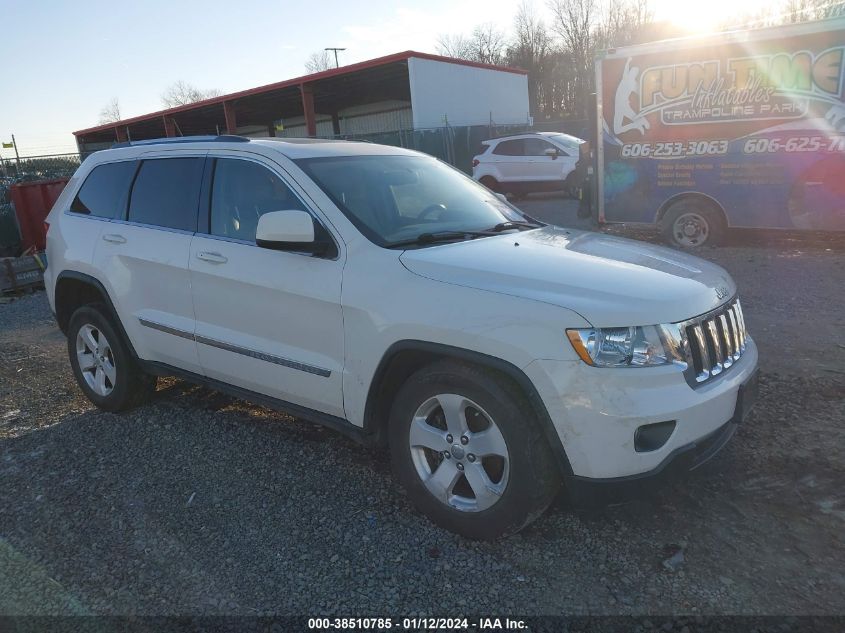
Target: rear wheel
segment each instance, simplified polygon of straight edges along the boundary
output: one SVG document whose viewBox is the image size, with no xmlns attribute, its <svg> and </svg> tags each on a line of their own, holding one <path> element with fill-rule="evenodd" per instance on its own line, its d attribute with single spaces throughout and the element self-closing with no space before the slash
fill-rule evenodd
<svg viewBox="0 0 845 633">
<path fill-rule="evenodd" d="M 127 409 L 143 403 L 155 390 L 156 378 L 146 374 L 140 369 L 129 352 L 125 343 L 108 318 L 105 306 L 97 304 L 80 307 L 74 312 L 69 322 L 68 333 L 68 351 L 73 372 L 80 387 L 87 397 L 99 408 L 113 412 Z"/>
<path fill-rule="evenodd" d="M 440 526 L 470 538 L 491 539 L 514 533 L 529 523 L 547 508 L 559 487 L 559 479 L 554 459 L 528 404 L 511 382 L 498 374 L 478 367 L 447 361 L 441 361 L 419 370 L 401 388 L 395 399 L 390 418 L 389 439 L 394 472 L 416 507 Z"/>
<path fill-rule="evenodd" d="M 705 200 L 693 198 L 679 199 L 669 205 L 663 217 L 661 224 L 662 233 L 670 244 L 684 248 L 697 248 L 707 245 L 713 245 L 721 243 L 725 236 L 727 228 L 725 220 L 721 210 L 712 203 Z"/>
</svg>

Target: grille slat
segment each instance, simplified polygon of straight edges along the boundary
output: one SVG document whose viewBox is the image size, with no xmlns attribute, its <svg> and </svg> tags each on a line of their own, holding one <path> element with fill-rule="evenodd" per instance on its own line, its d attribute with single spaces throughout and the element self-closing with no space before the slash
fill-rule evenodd
<svg viewBox="0 0 845 633">
<path fill-rule="evenodd" d="M 745 321 L 744 320 L 744 316 L 740 302 L 737 300 L 734 307 L 736 312 L 739 323 L 740 338 L 741 344 L 741 352 L 745 352 L 747 330 Z"/>
<path fill-rule="evenodd" d="M 746 337 L 745 324 L 740 304 L 738 300 L 713 312 L 688 321 L 682 324 L 682 329 L 687 335 L 687 346 L 689 373 L 687 378 L 691 385 L 700 384 L 719 375 L 738 361 L 746 349 Z"/>
<path fill-rule="evenodd" d="M 720 327 L 719 327 L 724 345 L 723 352 L 723 365 L 725 369 L 729 368 L 734 362 L 733 351 L 733 339 L 728 325 L 728 321 L 725 312 L 718 317 Z"/>
<path fill-rule="evenodd" d="M 722 355 L 722 347 L 715 319 L 710 319 L 705 323 L 708 342 L 712 348 L 713 352 L 713 362 L 710 370 L 711 376 L 718 375 L 723 370 Z"/>
<path fill-rule="evenodd" d="M 698 364 L 701 368 L 701 370 L 696 378 L 699 382 L 705 380 L 710 377 L 710 367 L 711 369 L 710 356 L 708 346 L 705 340 L 704 331 L 701 324 L 696 324 L 693 329 L 696 337 L 697 349 L 699 357 Z"/>
<path fill-rule="evenodd" d="M 733 306 L 728 309 L 727 313 L 732 332 L 734 344 L 733 349 L 733 357 L 734 361 L 738 360 L 740 356 L 741 345 L 740 340 L 740 335 L 738 327 L 738 324 Z"/>
</svg>

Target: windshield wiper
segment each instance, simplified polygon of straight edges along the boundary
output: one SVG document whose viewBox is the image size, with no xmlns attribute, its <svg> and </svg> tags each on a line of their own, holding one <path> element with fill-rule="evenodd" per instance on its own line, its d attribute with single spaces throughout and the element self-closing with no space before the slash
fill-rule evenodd
<svg viewBox="0 0 845 633">
<path fill-rule="evenodd" d="M 487 231 L 477 231 L 470 230 L 466 231 L 451 231 L 429 232 L 423 233 L 414 238 L 386 244 L 390 248 L 414 245 L 421 245 L 460 240 L 471 238 L 496 235 L 498 231 L 489 230 Z"/>
<path fill-rule="evenodd" d="M 545 225 L 538 222 L 512 221 L 505 221 L 496 225 L 489 230 L 493 232 L 500 232 L 511 229 L 532 228 L 539 228 Z"/>
</svg>

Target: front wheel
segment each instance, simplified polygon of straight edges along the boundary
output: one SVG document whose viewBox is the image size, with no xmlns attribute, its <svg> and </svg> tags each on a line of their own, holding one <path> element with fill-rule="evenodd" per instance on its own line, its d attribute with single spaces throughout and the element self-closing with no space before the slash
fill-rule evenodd
<svg viewBox="0 0 845 633">
<path fill-rule="evenodd" d="M 552 453 L 527 402 L 510 381 L 498 374 L 475 366 L 442 361 L 421 369 L 408 379 L 396 396 L 390 416 L 389 441 L 394 472 L 416 507 L 440 526 L 469 538 L 489 540 L 517 532 L 541 514 L 553 499 L 560 482 Z"/>
</svg>

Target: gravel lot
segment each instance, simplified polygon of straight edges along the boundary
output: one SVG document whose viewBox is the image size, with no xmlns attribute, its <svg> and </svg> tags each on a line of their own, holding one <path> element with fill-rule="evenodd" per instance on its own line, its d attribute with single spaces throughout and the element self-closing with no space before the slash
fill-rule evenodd
<svg viewBox="0 0 845 633">
<path fill-rule="evenodd" d="M 0 614 L 308 614 L 373 615 L 546 614 L 845 614 L 845 309 L 845 241 L 780 235 L 734 239 L 732 245 L 702 254 L 726 267 L 737 280 L 751 331 L 761 350 L 761 392 L 757 407 L 727 449 L 695 475 L 644 500 L 598 510 L 572 512 L 562 500 L 521 535 L 490 544 L 477 544 L 440 530 L 416 513 L 391 479 L 387 454 L 364 449 L 333 432 L 175 380 L 160 381 L 155 402 L 124 415 L 96 411 L 77 389 L 67 363 L 65 341 L 53 322 L 43 291 L 0 306 Z M 528 212 L 562 224 L 575 225 L 573 203 L 553 196 L 525 201 Z"/>
</svg>

